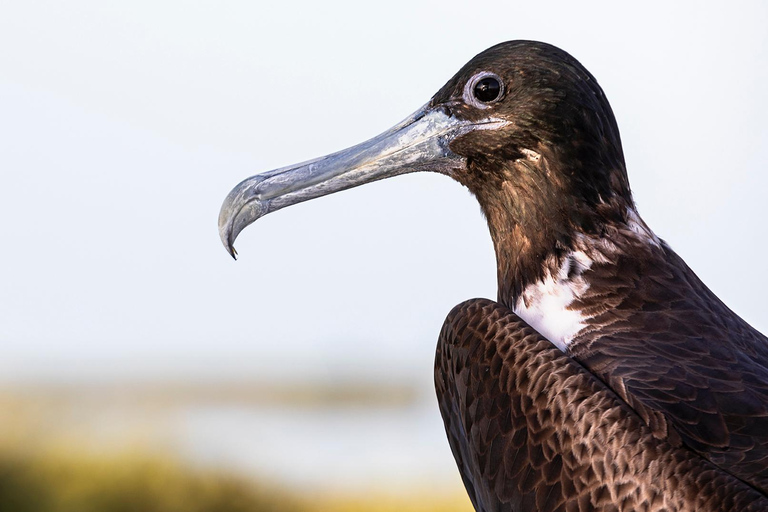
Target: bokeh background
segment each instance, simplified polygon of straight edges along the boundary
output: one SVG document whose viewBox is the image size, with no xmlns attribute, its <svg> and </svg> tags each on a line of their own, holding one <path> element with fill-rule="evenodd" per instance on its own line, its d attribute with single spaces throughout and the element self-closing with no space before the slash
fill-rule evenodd
<svg viewBox="0 0 768 512">
<path fill-rule="evenodd" d="M 221 201 L 235 184 L 252 174 L 342 149 L 385 130 L 426 102 L 467 60 L 490 45 L 509 39 L 545 40 L 571 52 L 596 76 L 611 101 L 621 129 L 632 186 L 641 214 L 732 309 L 766 332 L 766 203 L 768 148 L 768 4 L 761 2 L 506 2 L 228 2 L 4 0 L 0 10 L 0 511 L 118 510 L 470 510 L 445 439 L 432 388 L 433 350 L 441 323 L 452 306 L 468 297 L 495 297 L 495 263 L 490 239 L 476 203 L 466 190 L 441 175 L 412 174 L 298 205 L 260 220 L 238 239 L 239 261 L 233 263 L 218 241 L 216 222 Z"/>
</svg>

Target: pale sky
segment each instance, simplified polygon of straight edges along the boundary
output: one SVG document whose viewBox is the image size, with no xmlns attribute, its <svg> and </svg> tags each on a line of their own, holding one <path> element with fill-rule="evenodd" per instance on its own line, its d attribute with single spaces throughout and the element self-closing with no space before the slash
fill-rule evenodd
<svg viewBox="0 0 768 512">
<path fill-rule="evenodd" d="M 234 376 L 409 372 L 429 377 L 438 331 L 447 312 L 461 300 L 481 296 L 495 298 L 495 262 L 488 233 L 474 199 L 459 185 L 439 175 L 407 175 L 295 206 L 260 219 L 238 239 L 239 261 L 234 263 L 219 242 L 216 224 L 219 207 L 231 187 L 253 174 L 342 149 L 384 131 L 427 101 L 468 59 L 493 44 L 509 39 L 535 39 L 558 45 L 579 59 L 596 77 L 612 103 L 621 131 L 630 178 L 641 215 L 730 307 L 763 332 L 768 331 L 766 192 L 768 188 L 768 4 L 763 2 L 693 3 L 645 2 L 632 9 L 619 2 L 284 2 L 34 1 L 0 2 L 0 223 L 4 248 L 0 255 L 0 380 L 39 378 Z"/>
</svg>

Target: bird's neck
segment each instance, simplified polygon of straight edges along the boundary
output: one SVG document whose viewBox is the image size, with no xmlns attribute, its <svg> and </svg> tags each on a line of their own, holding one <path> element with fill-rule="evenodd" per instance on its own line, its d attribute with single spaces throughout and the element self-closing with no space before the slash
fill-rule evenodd
<svg viewBox="0 0 768 512">
<path fill-rule="evenodd" d="M 594 313 L 582 307 L 582 297 L 602 294 L 599 288 L 603 286 L 595 270 L 598 266 L 603 274 L 606 268 L 617 267 L 627 258 L 647 260 L 664 256 L 660 242 L 630 205 L 617 219 L 604 224 L 594 232 L 574 232 L 542 246 L 531 242 L 538 240 L 541 245 L 541 236 L 531 233 L 524 235 L 518 226 L 518 233 L 508 233 L 508 237 L 494 237 L 498 274 L 498 301 L 513 310 L 524 320 L 563 351 L 568 351 L 574 339 L 590 328 Z M 617 281 L 622 278 L 617 271 Z"/>
<path fill-rule="evenodd" d="M 661 244 L 636 213 L 630 192 L 618 138 L 614 144 L 565 144 L 564 149 L 540 142 L 529 145 L 532 149 L 519 149 L 523 144 L 516 144 L 504 159 L 495 160 L 481 155 L 468 160 L 467 171 L 456 176 L 476 197 L 487 220 L 497 259 L 498 301 L 511 309 L 564 351 L 574 338 L 587 327 L 585 315 L 573 306 L 587 290 L 596 286 L 591 277 L 594 265 L 613 265 L 623 253 L 639 253 Z"/>
</svg>

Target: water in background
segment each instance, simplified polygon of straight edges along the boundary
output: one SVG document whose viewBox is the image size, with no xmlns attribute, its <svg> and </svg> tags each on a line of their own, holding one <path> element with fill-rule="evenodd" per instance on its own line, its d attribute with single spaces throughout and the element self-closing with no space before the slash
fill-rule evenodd
<svg viewBox="0 0 768 512">
<path fill-rule="evenodd" d="M 430 403 L 424 400 L 398 407 L 361 407 L 289 408 L 277 406 L 252 407 L 232 406 L 203 406 L 186 408 L 178 413 L 174 427 L 179 435 L 175 442 L 178 451 L 193 462 L 227 467 L 254 474 L 263 475 L 303 488 L 365 488 L 375 486 L 409 487 L 414 485 L 442 487 L 461 485 L 434 398 Z"/>
<path fill-rule="evenodd" d="M 47 444 L 100 454 L 129 450 L 170 455 L 195 468 L 223 470 L 295 489 L 353 492 L 369 489 L 416 489 L 438 492 L 459 490 L 462 485 L 448 444 L 433 390 L 414 387 L 388 388 L 373 384 L 351 382 L 341 385 L 305 384 L 289 388 L 271 388 L 255 383 L 111 384 L 94 384 L 24 386 L 0 390 L 0 403 L 5 419 L 0 437 L 10 438 L 15 446 L 41 447 Z"/>
</svg>

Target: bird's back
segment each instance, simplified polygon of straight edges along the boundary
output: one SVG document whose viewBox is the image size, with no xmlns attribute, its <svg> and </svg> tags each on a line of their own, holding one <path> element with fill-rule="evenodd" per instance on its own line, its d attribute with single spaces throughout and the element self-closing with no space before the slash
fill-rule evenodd
<svg viewBox="0 0 768 512">
<path fill-rule="evenodd" d="M 638 413 L 649 427 L 674 443 L 680 443 L 716 465 L 768 494 L 768 339 L 750 326 L 721 302 L 664 242 L 657 247 L 649 247 L 646 252 L 629 251 L 609 263 L 593 265 L 588 272 L 593 283 L 573 306 L 592 315 L 589 326 L 572 342 L 570 355 L 611 388 Z"/>
</svg>

